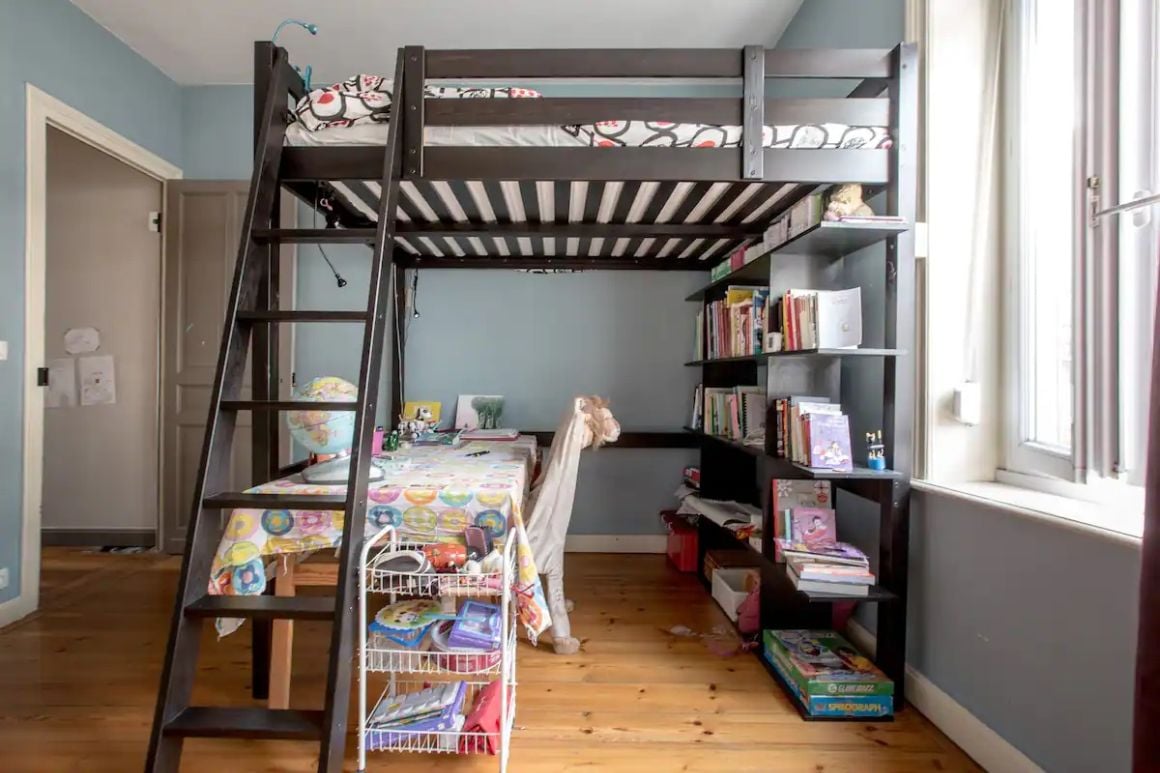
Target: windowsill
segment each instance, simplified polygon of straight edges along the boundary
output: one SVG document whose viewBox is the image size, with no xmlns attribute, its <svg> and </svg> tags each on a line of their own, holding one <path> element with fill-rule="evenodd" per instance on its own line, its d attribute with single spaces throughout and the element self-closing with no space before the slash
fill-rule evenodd
<svg viewBox="0 0 1160 773">
<path fill-rule="evenodd" d="M 1010 484 L 990 481 L 943 483 L 916 479 L 911 481 L 913 489 L 955 498 L 1006 511 L 1019 516 L 1113 541 L 1136 546 L 1140 546 L 1143 530 L 1143 511 L 1126 512 L 1122 505 L 1087 501 L 1071 497 L 1048 493 Z"/>
</svg>

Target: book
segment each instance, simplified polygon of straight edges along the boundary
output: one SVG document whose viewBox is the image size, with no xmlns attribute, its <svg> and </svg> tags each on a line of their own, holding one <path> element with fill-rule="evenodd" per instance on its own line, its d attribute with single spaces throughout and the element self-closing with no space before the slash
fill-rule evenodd
<svg viewBox="0 0 1160 773">
<path fill-rule="evenodd" d="M 845 584 L 856 584 L 871 585 L 875 584 L 875 576 L 866 568 L 861 566 L 834 564 L 816 561 L 807 561 L 797 558 L 787 561 L 788 567 L 799 579 L 811 581 Z"/>
<path fill-rule="evenodd" d="M 813 295 L 812 348 L 855 348 L 862 344 L 862 317 L 860 288 L 856 287 L 850 289 L 835 291 L 818 291 Z"/>
<path fill-rule="evenodd" d="M 519 431 L 516 429 L 477 429 L 464 430 L 458 434 L 458 439 L 465 441 L 478 440 L 509 441 L 516 440 L 519 436 Z"/>
<path fill-rule="evenodd" d="M 778 660 L 793 683 L 806 695 L 868 695 L 891 696 L 894 691 L 894 683 L 867 658 L 859 653 L 846 639 L 834 631 L 793 629 L 767 630 L 763 632 L 764 650 L 771 662 Z"/>
<path fill-rule="evenodd" d="M 382 699 L 368 718 L 368 725 L 374 727 L 397 727 L 401 724 L 427 717 L 441 715 L 458 701 L 461 706 L 467 683 L 460 681 L 441 684 L 417 691 Z"/>
<path fill-rule="evenodd" d="M 813 580 L 804 580 L 792 570 L 793 562 L 787 562 L 787 570 L 786 575 L 797 590 L 814 594 L 865 597 L 869 595 L 870 585 L 863 583 L 853 583 Z"/>
<path fill-rule="evenodd" d="M 855 348 L 862 343 L 861 298 L 860 287 L 833 291 L 805 289 L 789 289 L 781 297 L 782 318 L 781 325 L 783 350 L 808 350 L 822 348 Z"/>
<path fill-rule="evenodd" d="M 869 564 L 867 556 L 859 549 L 847 543 L 839 542 L 825 546 L 819 546 L 812 548 L 802 543 L 780 537 L 776 542 L 786 560 L 797 560 L 858 566 L 868 568 Z"/>
<path fill-rule="evenodd" d="M 791 527 L 789 538 L 794 541 L 802 543 L 811 548 L 832 545 L 837 542 L 836 533 L 836 514 L 833 509 L 816 507 L 801 507 L 790 509 Z"/>
<path fill-rule="evenodd" d="M 804 417 L 804 448 L 808 448 L 808 458 L 802 462 L 811 467 L 843 471 L 851 471 L 853 467 L 848 417 L 842 414 L 814 411 Z"/>
</svg>

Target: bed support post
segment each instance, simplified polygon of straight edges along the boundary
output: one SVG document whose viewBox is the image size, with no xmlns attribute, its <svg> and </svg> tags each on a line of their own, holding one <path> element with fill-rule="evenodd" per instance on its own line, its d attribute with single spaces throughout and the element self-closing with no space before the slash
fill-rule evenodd
<svg viewBox="0 0 1160 773">
<path fill-rule="evenodd" d="M 277 326 L 256 325 L 252 333 L 251 387 L 253 400 L 275 399 L 278 368 Z M 277 477 L 277 414 L 266 412 L 254 412 L 252 416 L 251 437 L 251 476 L 254 485 Z M 253 132 L 255 153 L 264 120 L 264 110 L 267 90 L 274 77 L 276 46 L 267 40 L 254 43 L 254 119 Z M 271 621 L 254 619 L 251 631 L 252 655 L 252 697 L 259 700 L 268 698 L 271 637 Z M 268 263 L 267 279 L 261 285 L 256 303 L 259 309 L 277 309 L 278 267 L 278 245 L 269 244 L 254 248 L 254 259 Z M 261 218 L 270 220 L 270 227 L 278 227 L 279 197 L 275 195 L 272 213 L 261 213 Z"/>
<path fill-rule="evenodd" d="M 391 347 L 391 389 L 389 414 L 387 418 L 387 431 L 396 425 L 402 413 L 405 372 L 405 332 L 407 324 L 406 317 L 406 271 L 403 266 L 396 262 L 392 265 L 394 290 Z"/>
<path fill-rule="evenodd" d="M 743 62 L 742 129 L 742 161 L 741 178 L 748 180 L 764 180 L 764 159 L 763 138 L 765 98 L 765 52 L 762 46 L 750 45 L 744 47 L 742 53 Z"/>
<path fill-rule="evenodd" d="M 423 46 L 406 46 L 404 50 L 405 69 L 404 74 L 405 110 L 403 128 L 404 160 L 404 178 L 422 178 L 424 171 L 423 157 L 424 153 L 423 142 L 425 124 L 424 101 L 425 67 L 425 54 Z"/>
<path fill-rule="evenodd" d="M 884 672 L 895 682 L 895 710 L 905 706 L 906 627 L 910 484 L 913 448 L 914 361 L 915 323 L 915 276 L 914 227 L 886 241 L 884 347 L 901 349 L 907 353 L 884 362 L 884 396 L 883 414 L 885 451 L 894 469 L 902 475 L 900 479 L 885 483 L 880 502 L 880 584 L 897 595 L 896 601 L 878 606 L 877 637 L 877 659 Z M 895 139 L 891 154 L 890 184 L 887 189 L 888 211 L 914 224 L 917 212 L 918 71 L 917 50 L 913 43 L 902 43 L 892 52 L 889 91 L 891 106 L 891 128 Z"/>
</svg>

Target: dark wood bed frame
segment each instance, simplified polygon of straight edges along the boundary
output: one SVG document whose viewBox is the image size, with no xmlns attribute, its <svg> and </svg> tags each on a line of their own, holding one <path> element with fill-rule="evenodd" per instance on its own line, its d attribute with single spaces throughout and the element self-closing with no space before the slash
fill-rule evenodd
<svg viewBox="0 0 1160 773">
<path fill-rule="evenodd" d="M 393 238 L 519 236 L 569 238 L 730 239 L 739 245 L 759 235 L 787 209 L 823 184 L 856 182 L 886 196 L 887 210 L 913 224 L 916 213 L 918 87 L 915 46 L 904 43 L 892 49 L 766 50 L 756 45 L 735 49 L 435 50 L 412 46 L 398 51 L 391 134 L 386 146 L 283 147 L 292 104 L 307 92 L 285 51 L 268 42 L 255 43 L 254 100 L 255 173 L 241 256 L 253 252 L 265 265 L 255 311 L 238 310 L 238 289 L 244 278 L 239 268 L 229 318 L 281 321 L 276 261 L 271 259 L 279 243 L 317 241 L 373 244 L 375 267 L 394 279 L 394 325 L 401 325 L 406 268 L 561 268 L 591 270 L 707 270 L 712 262 L 635 253 L 631 257 L 474 255 L 451 257 L 389 249 Z M 317 206 L 321 184 L 346 180 L 383 181 L 383 196 L 397 195 L 399 181 L 587 181 L 793 184 L 793 189 L 753 223 L 583 222 L 404 222 L 374 223 L 346 206 L 323 213 L 332 229 L 281 231 L 275 215 L 263 215 L 263 191 L 287 188 L 309 206 Z M 914 250 L 911 232 L 886 239 L 884 346 L 904 353 L 884 358 L 883 430 L 886 453 L 898 475 L 886 482 L 840 481 L 836 484 L 877 501 L 881 513 L 879 582 L 894 594 L 894 602 L 878 604 L 878 663 L 896 683 L 896 706 L 904 704 L 907 552 L 914 371 L 908 352 L 914 349 Z M 425 127 L 585 124 L 615 119 L 657 119 L 743 126 L 742 145 L 736 148 L 584 147 L 427 147 L 423 141 Z M 422 87 L 432 78 L 457 82 L 571 79 L 709 79 L 742 84 L 739 98 L 607 97 L 516 99 L 426 99 Z M 255 324 L 250 335 L 253 401 L 264 406 L 253 408 L 252 475 L 260 483 L 293 471 L 278 464 L 278 411 L 292 406 L 277 399 L 277 325 Z M 763 125 L 829 123 L 888 127 L 894 142 L 890 149 L 773 149 L 761 147 Z M 339 693 L 328 697 L 320 770 L 339 770 L 349 665 L 349 634 L 338 630 L 332 640 L 330 689 Z M 177 609 L 150 751 L 150 769 L 167 769 L 175 753 L 163 743 L 174 707 L 191 678 L 184 654 L 174 659 L 173 648 L 183 635 Z M 845 98 L 767 98 L 768 79 L 817 79 L 855 82 Z M 255 624 L 253 693 L 264 698 L 268 688 L 270 607 L 249 612 Z M 714 443 L 688 432 L 625 432 L 620 447 L 697 447 L 710 454 Z M 352 623 L 342 608 L 353 604 L 349 557 L 358 500 L 349 495 L 335 626 Z M 245 495 L 210 495 L 213 465 L 206 460 L 224 448 L 210 432 L 198 477 L 200 498 L 194 508 L 239 506 Z M 207 550 L 190 529 L 179 606 L 201 576 L 195 564 Z M 384 325 L 369 321 L 360 380 L 377 370 Z M 391 416 L 399 414 L 404 353 L 392 334 Z M 243 361 L 223 347 L 215 397 L 223 406 L 221 383 L 239 382 Z M 373 422 L 373 403 L 359 408 L 355 462 L 369 447 L 367 421 Z M 208 720 L 178 718 L 179 734 L 224 734 Z M 254 737 L 272 737 L 266 719 L 249 719 Z M 375 278 L 370 308 L 385 308 L 375 296 L 390 284 Z M 776 627 L 772 611 L 763 603 L 762 627 Z M 393 213 L 393 197 L 378 212 Z"/>
</svg>

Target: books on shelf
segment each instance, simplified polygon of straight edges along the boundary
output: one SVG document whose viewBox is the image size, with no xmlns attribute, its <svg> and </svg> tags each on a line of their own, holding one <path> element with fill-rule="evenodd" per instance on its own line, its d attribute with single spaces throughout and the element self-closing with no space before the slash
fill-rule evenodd
<svg viewBox="0 0 1160 773">
<path fill-rule="evenodd" d="M 757 386 L 711 387 L 697 386 L 694 397 L 693 429 L 698 429 L 710 434 L 757 446 L 764 446 L 766 405 L 764 388 Z"/>
<path fill-rule="evenodd" d="M 894 686 L 892 681 L 866 657 L 862 655 L 845 639 L 835 632 L 826 630 L 767 630 L 763 631 L 763 653 L 807 715 L 819 717 L 855 717 L 878 718 L 892 715 Z"/>
<path fill-rule="evenodd" d="M 862 320 L 860 287 L 830 291 L 823 290 L 789 289 L 781 297 L 779 309 L 781 315 L 782 349 L 788 351 L 836 348 L 855 348 L 862 344 Z"/>
<path fill-rule="evenodd" d="M 875 584 L 876 577 L 866 567 L 851 565 L 833 564 L 822 561 L 805 561 L 799 558 L 787 561 L 787 568 L 799 579 L 811 582 L 867 586 Z"/>
<path fill-rule="evenodd" d="M 822 579 L 806 579 L 794 570 L 796 563 L 792 561 L 787 561 L 787 576 L 797 590 L 813 594 L 829 595 L 845 597 L 868 597 L 870 588 L 874 583 L 874 577 L 867 572 L 857 576 L 861 578 L 865 575 L 869 575 L 870 582 L 841 582 L 834 578 Z M 853 570 L 857 567 L 845 567 Z"/>
<path fill-rule="evenodd" d="M 694 348 L 698 360 L 750 356 L 762 353 L 765 337 L 768 289 L 763 287 L 728 286 L 724 298 L 710 302 L 697 317 L 697 341 Z"/>
<path fill-rule="evenodd" d="M 828 397 L 800 396 L 788 396 L 774 399 L 775 435 L 773 446 L 775 455 L 809 467 L 852 472 L 853 466 L 848 417 L 842 414 L 840 404 L 830 402 Z"/>
<path fill-rule="evenodd" d="M 816 562 L 859 567 L 868 571 L 869 567 L 869 561 L 865 553 L 854 546 L 844 542 L 838 542 L 828 545 L 810 547 L 801 542 L 779 537 L 776 542 L 781 554 L 786 561 L 796 561 L 800 563 L 807 563 Z"/>
<path fill-rule="evenodd" d="M 763 235 L 762 246 L 765 251 L 772 250 L 821 222 L 824 211 L 824 197 L 822 193 L 813 193 L 800 200 L 776 221 L 767 228 Z"/>
<path fill-rule="evenodd" d="M 722 261 L 710 270 L 710 281 L 715 282 L 742 268 L 757 258 L 765 251 L 761 241 L 754 244 L 743 245 L 732 252 Z"/>
</svg>

